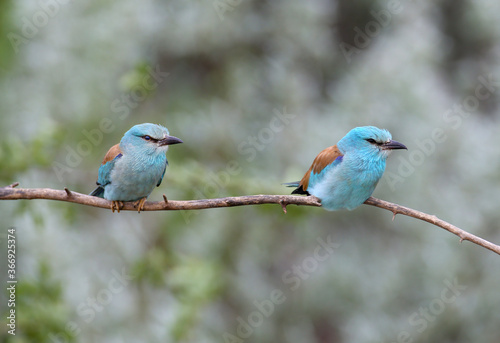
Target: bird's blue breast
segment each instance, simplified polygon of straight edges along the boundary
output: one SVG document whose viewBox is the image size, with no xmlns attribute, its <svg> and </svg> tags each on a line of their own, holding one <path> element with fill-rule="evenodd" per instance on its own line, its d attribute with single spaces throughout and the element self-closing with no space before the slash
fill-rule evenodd
<svg viewBox="0 0 500 343">
<path fill-rule="evenodd" d="M 148 196 L 161 179 L 164 173 L 167 161 L 165 154 L 160 154 L 152 156 L 142 155 L 129 155 L 125 154 L 118 160 L 117 160 L 113 169 L 110 174 L 110 183 L 105 186 L 104 198 L 109 200 L 130 201 L 134 201 Z"/>
<path fill-rule="evenodd" d="M 351 210 L 361 205 L 373 192 L 385 169 L 385 159 L 363 159 L 358 156 L 352 157 L 343 156 L 341 159 L 337 159 L 317 174 L 311 172 L 308 190 L 309 193 L 321 199 L 322 207 L 328 210 L 340 210 L 344 209 Z"/>
</svg>

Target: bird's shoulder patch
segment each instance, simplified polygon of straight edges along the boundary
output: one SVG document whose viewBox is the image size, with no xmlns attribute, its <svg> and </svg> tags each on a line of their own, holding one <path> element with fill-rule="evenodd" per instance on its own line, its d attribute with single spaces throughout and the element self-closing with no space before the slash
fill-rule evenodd
<svg viewBox="0 0 500 343">
<path fill-rule="evenodd" d="M 122 156 L 122 152 L 119 146 L 119 144 L 115 144 L 117 145 L 112 146 L 106 154 L 102 162 L 102 165 L 106 164 L 108 162 L 113 160 L 118 157 L 118 158 Z"/>
<path fill-rule="evenodd" d="M 336 144 L 327 148 L 322 151 L 317 155 L 309 169 L 304 176 L 300 182 L 299 187 L 302 187 L 303 192 L 307 190 L 309 184 L 309 180 L 311 173 L 318 174 L 327 166 L 336 161 L 341 162 L 343 158 L 343 155 L 338 148 Z"/>
</svg>

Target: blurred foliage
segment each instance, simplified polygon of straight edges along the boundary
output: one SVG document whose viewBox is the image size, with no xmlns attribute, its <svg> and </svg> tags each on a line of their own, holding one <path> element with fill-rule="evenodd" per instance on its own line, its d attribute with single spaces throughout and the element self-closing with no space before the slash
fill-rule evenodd
<svg viewBox="0 0 500 343">
<path fill-rule="evenodd" d="M 436 215 L 493 242 L 500 242 L 498 205 L 500 190 L 499 109 L 500 51 L 499 4 L 491 0 L 469 1 L 297 1 L 169 1 L 43 2 L 26 0 L 0 2 L 0 138 L 0 181 L 5 185 L 18 181 L 22 187 L 48 187 L 89 193 L 95 185 L 98 167 L 106 151 L 134 124 L 145 122 L 161 123 L 185 142 L 168 150 L 169 167 L 161 187 L 153 192 L 149 200 L 207 198 L 238 195 L 289 193 L 280 183 L 300 179 L 318 152 L 333 144 L 354 126 L 373 125 L 386 128 L 410 150 L 393 154 L 375 196 Z M 285 216 L 279 206 L 265 205 L 223 209 L 153 213 L 119 213 L 65 203 L 36 200 L 2 202 L 3 231 L 17 227 L 18 335 L 7 338 L 13 342 L 230 342 L 455 342 L 498 343 L 499 257 L 427 224 L 379 210 L 365 205 L 351 212 L 331 213 L 315 208 L 289 206 Z M 2 317 L 7 297 L 3 291 L 0 297 Z M 445 138 L 438 143 L 433 136 L 440 129 Z M 2 235 L 0 250 L 5 257 L 6 245 Z M 5 264 L 0 263 L 0 275 L 6 275 Z"/>
</svg>

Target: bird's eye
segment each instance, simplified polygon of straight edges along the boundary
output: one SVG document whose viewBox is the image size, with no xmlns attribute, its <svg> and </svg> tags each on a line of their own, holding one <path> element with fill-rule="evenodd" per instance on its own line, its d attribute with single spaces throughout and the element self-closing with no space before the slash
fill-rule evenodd
<svg viewBox="0 0 500 343">
<path fill-rule="evenodd" d="M 370 138 L 371 139 L 367 139 L 365 140 L 372 144 L 375 144 L 377 142 L 375 140 Z"/>
<path fill-rule="evenodd" d="M 143 139 L 145 139 L 147 141 L 151 140 L 151 137 L 149 135 L 145 135 L 144 137 L 143 135 Z"/>
</svg>

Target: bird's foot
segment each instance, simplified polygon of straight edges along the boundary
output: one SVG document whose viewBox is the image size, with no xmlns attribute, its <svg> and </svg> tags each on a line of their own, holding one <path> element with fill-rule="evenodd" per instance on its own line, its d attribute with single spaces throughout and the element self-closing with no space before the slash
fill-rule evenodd
<svg viewBox="0 0 500 343">
<path fill-rule="evenodd" d="M 144 197 L 137 201 L 135 206 L 138 208 L 138 213 L 140 213 L 143 208 L 146 201 L 147 197 Z"/>
<path fill-rule="evenodd" d="M 117 201 L 113 200 L 111 205 L 111 209 L 114 214 L 115 210 L 116 209 L 118 213 L 119 213 L 121 209 L 122 209 L 124 205 L 122 201 Z"/>
</svg>

